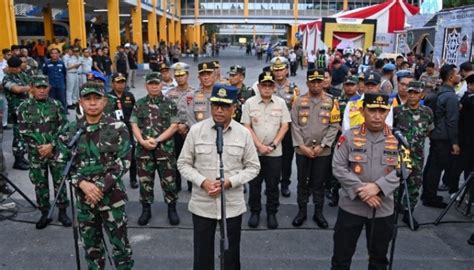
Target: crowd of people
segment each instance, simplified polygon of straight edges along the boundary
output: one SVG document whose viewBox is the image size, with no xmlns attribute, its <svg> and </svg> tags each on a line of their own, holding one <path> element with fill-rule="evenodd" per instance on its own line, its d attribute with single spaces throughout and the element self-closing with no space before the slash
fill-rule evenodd
<svg viewBox="0 0 474 270">
<path fill-rule="evenodd" d="M 324 215 L 325 199 L 331 207 L 339 206 L 334 235 L 334 250 L 330 269 L 349 269 L 361 230 L 365 224 L 368 240 L 369 268 L 384 269 L 388 266 L 387 253 L 393 232 L 395 210 L 403 214 L 402 221 L 416 231 L 420 225 L 413 216 L 419 198 L 426 207 L 443 208 L 447 206 L 437 191 L 447 188 L 451 197 L 458 191 L 461 173 L 467 179 L 474 167 L 474 144 L 469 139 L 474 116 L 474 74 L 472 61 L 458 66 L 447 64 L 438 67 L 429 59 L 411 54 L 390 59 L 379 59 L 374 51 L 312 51 L 305 57 L 300 47 L 271 53 L 270 62 L 251 86 L 245 84 L 246 68 L 241 65 L 230 66 L 228 79 L 222 77 L 219 61 L 205 61 L 198 64 L 198 84 L 193 87 L 189 81 L 189 65 L 180 61 L 181 48 L 161 43 L 156 52 L 146 48 L 151 71 L 145 77 L 146 96 L 136 101 L 129 89 L 136 88 L 137 44 L 120 45 L 114 57 L 108 56 L 108 47 L 81 48 L 77 43 L 65 48 L 53 47 L 43 54 L 49 56 L 42 65 L 18 46 L 3 50 L 4 61 L 0 65 L 4 75 L 2 83 L 8 106 L 1 106 L 13 128 L 14 169 L 29 170 L 41 216 L 35 227 L 42 230 L 52 221 L 47 218 L 49 206 L 48 167 L 51 171 L 55 191 L 60 193 L 58 220 L 67 227 L 72 225 L 66 211 L 68 199 L 64 190 L 58 190 L 61 172 L 72 153 L 67 146 L 77 130 L 82 130 L 77 155 L 70 175 L 77 194 L 78 220 L 89 269 L 103 269 L 105 261 L 100 225 L 105 228 L 113 247 L 113 259 L 118 270 L 133 268 L 132 251 L 127 237 L 125 203 L 127 198 L 123 175 L 129 172 L 130 188 L 139 188 L 142 211 L 137 223 L 143 227 L 151 221 L 156 171 L 168 209 L 168 221 L 174 226 L 180 223 L 176 205 L 183 181 L 191 193 L 189 205 L 194 227 L 194 269 L 214 269 L 214 236 L 217 224 L 222 221 L 219 195 L 225 188 L 229 249 L 225 254 L 226 269 L 240 269 L 240 246 L 242 217 L 248 203 L 250 209 L 249 227 L 256 228 L 260 226 L 262 185 L 265 181 L 266 225 L 270 230 L 278 228 L 279 196 L 291 197 L 290 189 L 293 158 L 297 166 L 297 210 L 291 224 L 298 228 L 306 222 L 310 196 L 315 206 L 312 218 L 321 229 L 330 227 Z M 409 199 L 397 205 L 394 196 L 400 184 L 398 151 L 399 143 L 391 130 L 399 130 L 408 140 L 410 175 L 407 180 Z M 223 154 L 225 180 L 220 182 L 216 146 L 217 126 L 223 124 L 224 149 Z M 307 63 L 306 84 L 298 86 L 290 78 Z M 75 109 L 77 121 L 67 122 L 67 109 Z M 0 180 L 0 193 L 11 192 L 4 182 Z M 430 141 L 428 157 L 423 154 L 427 137 Z M 443 186 L 438 186 L 444 170 Z M 308 89 L 307 94 L 300 94 L 303 87 Z M 243 193 L 248 192 L 247 203 Z"/>
</svg>

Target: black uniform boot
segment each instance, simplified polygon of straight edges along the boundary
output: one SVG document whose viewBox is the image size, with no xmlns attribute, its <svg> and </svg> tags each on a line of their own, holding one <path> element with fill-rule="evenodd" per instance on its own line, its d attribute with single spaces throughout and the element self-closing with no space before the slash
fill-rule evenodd
<svg viewBox="0 0 474 270">
<path fill-rule="evenodd" d="M 332 194 L 331 198 L 329 202 L 329 206 L 334 207 L 338 206 L 339 194 L 338 195 L 339 188 L 337 187 L 333 187 L 331 191 L 332 193 Z"/>
<path fill-rule="evenodd" d="M 29 170 L 29 162 L 26 160 L 25 160 L 23 156 L 15 156 L 15 161 L 13 167 L 14 169 L 23 170 Z"/>
<path fill-rule="evenodd" d="M 67 215 L 66 210 L 65 208 L 60 208 L 59 210 L 58 217 L 58 221 L 65 227 L 69 227 L 73 224 L 72 223 L 70 219 Z"/>
<path fill-rule="evenodd" d="M 138 224 L 142 226 L 147 225 L 149 221 L 151 218 L 151 205 L 148 203 L 142 203 L 142 211 L 141 215 L 138 220 Z"/>
<path fill-rule="evenodd" d="M 325 218 L 323 214 L 322 207 L 315 206 L 315 211 L 313 216 L 313 220 L 315 221 L 318 226 L 319 227 L 324 229 L 328 228 L 328 223 Z"/>
<path fill-rule="evenodd" d="M 252 228 L 255 228 L 259 226 L 260 216 L 259 217 L 259 212 L 251 212 L 251 215 L 248 221 L 248 226 Z"/>
<path fill-rule="evenodd" d="M 409 212 L 408 210 L 404 210 L 404 214 L 402 220 L 411 230 L 410 223 L 410 219 Z M 413 229 L 414 231 L 418 230 L 419 226 L 419 224 L 415 218 L 414 218 L 413 214 L 413 210 L 412 209 L 413 224 Z"/>
<path fill-rule="evenodd" d="M 43 210 L 42 212 L 42 216 L 41 217 L 36 224 L 36 229 L 44 229 L 51 221 L 52 220 L 47 217 L 48 216 L 48 212 L 47 210 Z"/>
<path fill-rule="evenodd" d="M 176 202 L 173 202 L 168 204 L 168 218 L 171 225 L 178 225 L 180 222 L 180 220 L 176 210 Z"/>
<path fill-rule="evenodd" d="M 292 223 L 294 227 L 299 227 L 303 224 L 307 217 L 307 207 L 305 204 L 304 206 L 300 206 L 299 209 L 298 213 L 294 219 Z"/>
</svg>

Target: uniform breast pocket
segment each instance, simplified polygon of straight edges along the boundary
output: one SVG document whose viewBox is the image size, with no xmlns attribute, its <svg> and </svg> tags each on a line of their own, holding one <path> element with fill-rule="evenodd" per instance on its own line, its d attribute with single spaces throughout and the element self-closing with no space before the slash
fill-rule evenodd
<svg viewBox="0 0 474 270">
<path fill-rule="evenodd" d="M 273 110 L 275 111 L 271 111 L 270 116 L 271 116 L 270 119 L 272 124 L 279 125 L 281 122 L 282 114 L 283 114 L 281 110 Z"/>
<path fill-rule="evenodd" d="M 397 155 L 390 155 L 384 154 L 381 161 L 382 165 L 383 165 L 385 174 L 389 174 L 391 171 L 395 169 L 398 164 L 398 159 Z"/>
<path fill-rule="evenodd" d="M 368 161 L 368 158 L 366 154 L 360 153 L 355 153 L 351 152 L 349 155 L 349 160 L 351 165 L 351 169 L 355 174 L 359 175 L 363 174 Z"/>
<path fill-rule="evenodd" d="M 232 145 L 224 145 L 225 152 L 227 155 L 227 161 L 225 161 L 225 165 L 228 166 L 228 169 L 231 170 L 236 168 L 240 166 L 244 152 L 244 145 L 234 144 L 230 144 Z"/>
<path fill-rule="evenodd" d="M 298 111 L 298 124 L 301 126 L 306 126 L 308 124 L 310 112 L 309 109 L 302 109 Z"/>
<path fill-rule="evenodd" d="M 330 111 L 325 109 L 321 109 L 320 114 L 319 112 L 319 117 L 322 124 L 328 124 L 330 119 Z"/>
<path fill-rule="evenodd" d="M 257 126 L 261 124 L 262 120 L 262 116 L 259 111 L 252 111 L 254 112 L 250 112 L 249 114 L 251 121 L 252 125 Z"/>
</svg>

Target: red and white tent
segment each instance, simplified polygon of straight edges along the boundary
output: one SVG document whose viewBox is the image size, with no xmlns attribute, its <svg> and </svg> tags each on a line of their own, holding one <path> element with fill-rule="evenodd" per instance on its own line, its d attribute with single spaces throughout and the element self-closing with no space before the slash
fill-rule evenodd
<svg viewBox="0 0 474 270">
<path fill-rule="evenodd" d="M 419 7 L 411 5 L 402 0 L 388 0 L 382 3 L 335 14 L 329 17 L 335 18 L 348 19 L 377 19 L 377 33 L 392 33 L 403 30 L 405 27 L 407 17 L 415 15 L 419 12 Z M 321 25 L 321 19 L 312 22 L 299 25 L 299 31 L 304 33 L 303 44 L 307 51 L 319 49 L 323 48 L 319 45 L 323 45 L 320 36 Z M 341 38 L 341 42 L 345 39 L 353 39 L 357 36 L 352 37 L 346 36 L 347 37 L 340 36 L 336 39 Z"/>
</svg>

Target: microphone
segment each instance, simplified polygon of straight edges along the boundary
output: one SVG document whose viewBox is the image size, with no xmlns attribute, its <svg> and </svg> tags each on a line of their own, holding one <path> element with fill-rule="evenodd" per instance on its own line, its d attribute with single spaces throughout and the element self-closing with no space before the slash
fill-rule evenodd
<svg viewBox="0 0 474 270">
<path fill-rule="evenodd" d="M 75 134 L 68 144 L 67 145 L 68 148 L 72 148 L 78 141 L 80 137 L 84 131 L 84 129 L 85 128 L 82 127 L 78 128 Z"/>
<path fill-rule="evenodd" d="M 399 129 L 394 129 L 393 132 L 393 134 L 401 145 L 408 149 L 410 148 L 410 147 L 406 138 Z"/>
<path fill-rule="evenodd" d="M 222 154 L 223 152 L 223 131 L 224 127 L 222 123 L 216 123 L 215 128 L 217 132 L 216 141 L 217 152 L 218 154 Z"/>
</svg>

